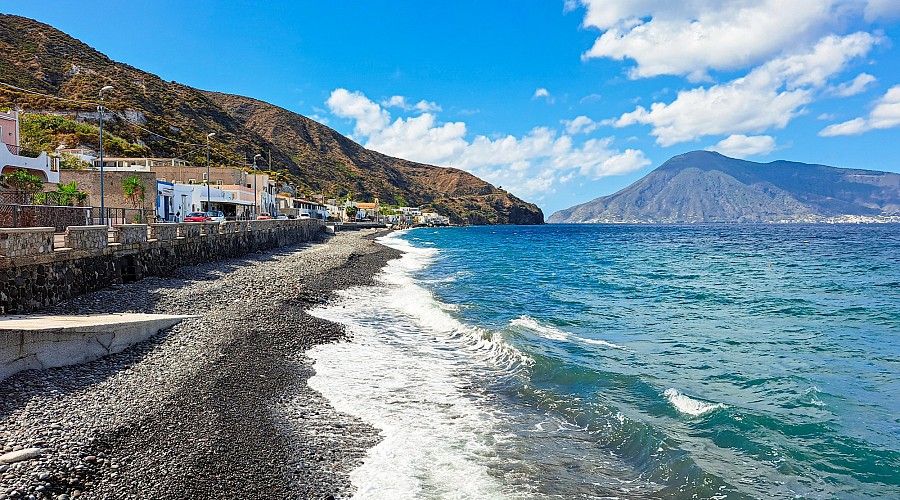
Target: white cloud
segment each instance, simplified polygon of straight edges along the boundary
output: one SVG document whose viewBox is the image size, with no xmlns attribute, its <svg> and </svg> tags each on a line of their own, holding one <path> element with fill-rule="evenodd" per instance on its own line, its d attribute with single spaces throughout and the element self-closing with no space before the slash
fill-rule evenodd
<svg viewBox="0 0 900 500">
<path fill-rule="evenodd" d="M 668 104 L 660 102 L 653 103 L 649 110 L 640 105 L 633 111 L 600 123 L 621 127 L 637 124 L 651 125 L 658 144 L 665 146 L 698 139 L 708 135 L 757 134 L 766 130 L 783 128 L 795 117 L 803 112 L 803 107 L 813 100 L 815 91 L 825 85 L 828 79 L 843 71 L 852 59 L 865 55 L 877 40 L 867 33 L 856 33 L 842 37 L 831 35 L 824 37 L 810 50 L 778 57 L 758 67 L 745 76 L 728 82 L 679 92 L 675 100 Z"/>
<path fill-rule="evenodd" d="M 872 75 L 865 73 L 860 73 L 854 80 L 840 84 L 832 89 L 832 93 L 840 97 L 849 97 L 863 92 L 873 83 L 878 79 Z"/>
<path fill-rule="evenodd" d="M 381 102 L 381 105 L 385 107 L 394 107 L 409 111 L 415 110 L 423 113 L 438 112 L 442 110 L 440 106 L 433 102 L 422 100 L 415 104 L 410 104 L 404 96 L 395 95 Z"/>
<path fill-rule="evenodd" d="M 768 135 L 756 136 L 749 136 L 738 134 L 729 136 L 713 146 L 705 148 L 711 151 L 716 151 L 724 155 L 737 158 L 744 158 L 755 155 L 771 153 L 776 147 L 776 142 L 774 138 Z"/>
<path fill-rule="evenodd" d="M 727 70 L 751 67 L 787 50 L 795 50 L 828 33 L 836 15 L 835 10 L 842 0 L 793 0 L 789 8 L 780 0 L 696 0 L 676 2 L 662 2 L 650 0 L 580 0 L 586 8 L 584 25 L 605 31 L 582 57 L 593 58 L 632 59 L 636 64 L 630 75 L 635 78 L 663 75 L 686 75 L 696 80 L 705 79 L 709 70 Z"/>
<path fill-rule="evenodd" d="M 888 19 L 893 19 L 900 18 L 900 3 L 895 0 L 868 0 L 864 11 L 865 19 L 870 22 L 872 22 L 879 18 Z"/>
<path fill-rule="evenodd" d="M 365 137 L 366 147 L 394 156 L 416 161 L 464 169 L 496 185 L 501 185 L 520 196 L 533 196 L 553 191 L 556 186 L 579 176 L 594 179 L 631 172 L 645 167 L 651 163 L 640 150 L 630 149 L 620 151 L 612 148 L 612 139 L 591 139 L 580 145 L 576 144 L 571 135 L 561 134 L 549 128 L 539 127 L 520 137 L 509 135 L 495 138 L 479 135 L 469 141 L 465 122 L 439 123 L 433 113 L 392 120 L 388 112 L 359 92 L 336 89 L 327 101 L 328 107 L 335 116 L 353 120 L 355 133 Z"/>
<path fill-rule="evenodd" d="M 439 126 L 435 126 L 435 116 L 429 113 L 405 119 L 399 118 L 383 129 L 374 132 L 368 135 L 367 147 L 388 154 L 401 151 L 405 154 L 401 157 L 427 163 L 439 163 L 453 157 L 457 156 L 464 151 L 467 145 L 464 139 L 466 132 L 466 125 L 462 122 L 445 123 Z"/>
<path fill-rule="evenodd" d="M 827 137 L 850 135 L 858 135 L 871 130 L 892 128 L 900 126 L 900 85 L 894 85 L 884 95 L 876 101 L 874 107 L 866 118 L 860 117 L 844 122 L 830 125 L 818 133 L 821 137 Z"/>
<path fill-rule="evenodd" d="M 351 119 L 355 121 L 354 134 L 368 136 L 387 127 L 391 116 L 377 104 L 371 101 L 359 92 L 351 92 L 342 88 L 333 91 L 326 103 L 330 111 L 338 117 Z"/>
<path fill-rule="evenodd" d="M 540 98 L 544 98 L 548 103 L 553 104 L 555 100 L 546 88 L 539 88 L 535 90 L 531 100 L 535 100 Z"/>
<path fill-rule="evenodd" d="M 847 135 L 858 135 L 868 130 L 867 123 L 864 118 L 857 118 L 841 123 L 830 125 L 821 131 L 820 131 L 818 135 L 823 137 L 827 137 Z"/>
<path fill-rule="evenodd" d="M 586 116 L 582 115 L 570 120 L 564 120 L 560 122 L 566 127 L 566 132 L 571 135 L 575 135 L 581 133 L 587 134 L 595 130 L 601 126 L 601 124 L 592 120 Z"/>
</svg>

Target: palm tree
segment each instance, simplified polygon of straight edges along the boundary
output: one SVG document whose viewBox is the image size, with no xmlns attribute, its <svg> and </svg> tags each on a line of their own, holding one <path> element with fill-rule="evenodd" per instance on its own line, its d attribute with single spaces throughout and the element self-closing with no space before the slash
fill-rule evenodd
<svg viewBox="0 0 900 500">
<path fill-rule="evenodd" d="M 129 200 L 133 208 L 141 208 L 145 199 L 145 187 L 139 176 L 133 175 L 122 179 L 123 193 Z M 143 215 L 141 210 L 133 219 L 135 223 L 141 223 L 143 219 Z"/>
<path fill-rule="evenodd" d="M 139 208 L 143 203 L 145 199 L 145 187 L 140 178 L 136 174 L 123 179 L 122 181 L 123 193 L 129 200 L 133 208 Z"/>
<path fill-rule="evenodd" d="M 67 206 L 81 206 L 87 197 L 87 193 L 79 189 L 75 181 L 73 181 L 67 184 L 60 184 L 56 191 L 51 192 L 52 197 L 58 205 Z"/>
</svg>

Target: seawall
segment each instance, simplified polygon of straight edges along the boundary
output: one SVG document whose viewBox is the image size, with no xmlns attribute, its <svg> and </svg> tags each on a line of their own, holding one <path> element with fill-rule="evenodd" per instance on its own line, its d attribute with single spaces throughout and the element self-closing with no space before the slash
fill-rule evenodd
<svg viewBox="0 0 900 500">
<path fill-rule="evenodd" d="M 242 256 L 253 252 L 320 239 L 325 227 L 319 220 L 264 220 L 236 222 L 133 224 L 112 227 L 100 226 L 69 227 L 64 235 L 54 234 L 54 228 L 0 228 L 0 314 L 25 314 L 37 311 L 70 298 L 114 285 L 132 282 L 148 276 L 168 276 L 178 267 Z"/>
</svg>

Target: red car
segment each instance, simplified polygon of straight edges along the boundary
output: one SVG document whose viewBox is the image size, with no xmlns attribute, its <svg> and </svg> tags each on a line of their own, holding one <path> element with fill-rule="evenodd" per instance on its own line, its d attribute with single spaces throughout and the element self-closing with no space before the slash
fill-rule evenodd
<svg viewBox="0 0 900 500">
<path fill-rule="evenodd" d="M 184 217 L 184 222 L 204 222 L 212 220 L 210 216 L 207 212 L 193 212 Z"/>
</svg>

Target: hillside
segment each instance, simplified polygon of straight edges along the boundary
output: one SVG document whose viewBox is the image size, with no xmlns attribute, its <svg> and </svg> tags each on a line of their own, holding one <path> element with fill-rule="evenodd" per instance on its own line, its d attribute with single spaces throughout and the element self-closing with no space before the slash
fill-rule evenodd
<svg viewBox="0 0 900 500">
<path fill-rule="evenodd" d="M 620 191 L 552 214 L 548 221 L 558 223 L 613 222 L 737 222 L 816 221 L 845 216 L 877 217 L 900 214 L 900 174 L 780 161 L 763 164 L 730 158 L 714 152 L 696 151 L 672 158 L 640 180 Z"/>
<path fill-rule="evenodd" d="M 0 82 L 45 94 L 95 104 L 100 86 L 115 85 L 104 101 L 108 111 L 103 132 L 111 134 L 109 154 L 169 157 L 174 156 L 201 164 L 205 161 L 205 136 L 215 131 L 212 162 L 216 166 L 246 166 L 255 153 L 271 154 L 272 168 L 298 187 L 301 193 L 323 193 L 340 198 L 351 194 L 355 200 L 370 201 L 376 197 L 388 203 L 431 206 L 448 215 L 454 223 L 483 224 L 542 224 L 544 215 L 539 208 L 462 171 L 407 161 L 368 150 L 332 129 L 293 112 L 251 98 L 204 91 L 183 85 L 114 61 L 90 47 L 52 27 L 27 18 L 0 14 Z M 96 105 L 54 99 L 0 86 L 0 108 L 12 108 L 28 113 L 29 127 L 23 127 L 23 141 L 30 147 L 51 150 L 61 143 L 71 147 L 98 148 Z"/>
</svg>

